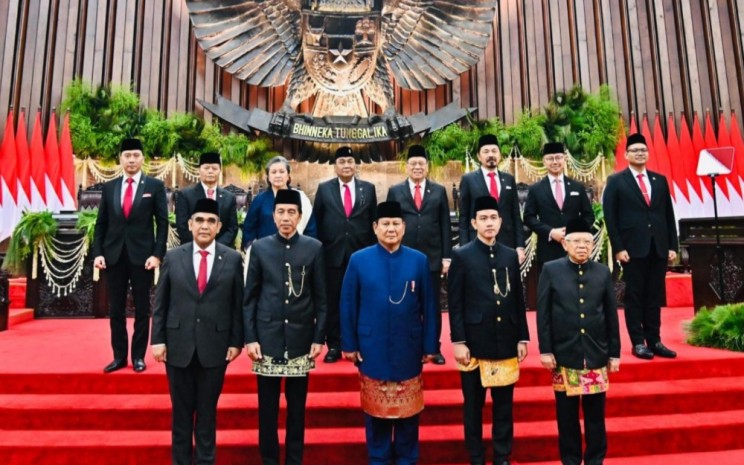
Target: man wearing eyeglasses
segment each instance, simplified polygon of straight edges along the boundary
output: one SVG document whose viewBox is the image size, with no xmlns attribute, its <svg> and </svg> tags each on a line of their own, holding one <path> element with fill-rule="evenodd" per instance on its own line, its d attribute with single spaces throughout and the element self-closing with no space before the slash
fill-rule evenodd
<svg viewBox="0 0 744 465">
<path fill-rule="evenodd" d="M 546 263 L 540 276 L 538 291 L 537 322 L 541 365 L 551 371 L 555 394 L 561 464 L 567 465 L 589 465 L 601 465 L 606 455 L 607 445 L 605 422 L 605 398 L 609 387 L 608 372 L 618 372 L 620 364 L 620 346 L 619 327 L 612 276 L 606 266 L 590 259 L 594 243 L 592 230 L 580 217 L 567 222 L 565 239 L 560 240 L 568 256 Z M 579 409 L 583 409 L 586 447 L 583 453 Z"/>
<path fill-rule="evenodd" d="M 561 143 L 551 142 L 543 145 L 543 161 L 548 173 L 542 180 L 530 186 L 524 212 L 524 222 L 531 231 L 537 234 L 537 270 L 538 276 L 543 263 L 563 257 L 567 254 L 562 245 L 566 232 L 565 226 L 570 219 L 579 218 L 590 227 L 594 222 L 594 213 L 585 189 L 582 183 L 564 175 L 566 164 L 565 146 Z"/>
<path fill-rule="evenodd" d="M 623 266 L 623 279 L 626 283 L 625 298 L 625 318 L 628 331 L 633 346 L 632 355 L 642 359 L 652 359 L 655 355 L 667 358 L 675 358 L 677 353 L 669 349 L 661 342 L 660 334 L 661 320 L 660 314 L 666 298 L 665 279 L 667 264 L 675 259 L 678 242 L 675 218 L 667 179 L 663 175 L 646 170 L 649 153 L 645 138 L 640 133 L 628 136 L 625 155 L 630 165 L 627 169 L 608 178 L 603 198 L 605 220 L 615 259 Z"/>
<path fill-rule="evenodd" d="M 451 258 L 451 237 L 450 210 L 446 190 L 443 186 L 434 182 L 427 178 L 429 170 L 428 155 L 422 145 L 413 145 L 408 150 L 408 157 L 406 168 L 408 179 L 391 187 L 388 192 L 387 201 L 397 201 L 401 206 L 406 228 L 402 244 L 424 253 L 428 257 L 431 274 L 431 281 L 435 296 L 435 304 L 437 308 L 437 338 L 439 339 L 441 331 L 440 289 L 443 276 L 447 274 Z M 433 360 L 435 364 L 442 365 L 446 363 L 439 349 Z"/>
</svg>

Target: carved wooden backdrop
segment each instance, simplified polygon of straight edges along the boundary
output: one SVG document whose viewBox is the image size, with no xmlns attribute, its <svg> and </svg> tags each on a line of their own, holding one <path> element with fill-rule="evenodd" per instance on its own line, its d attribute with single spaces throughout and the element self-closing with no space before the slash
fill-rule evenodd
<svg viewBox="0 0 744 465">
<path fill-rule="evenodd" d="M 479 64 L 457 81 L 424 93 L 396 89 L 396 104 L 401 113 L 430 112 L 458 98 L 463 105 L 478 106 L 482 117 L 498 116 L 509 123 L 525 107 L 537 108 L 545 104 L 555 91 L 568 88 L 576 82 L 593 91 L 605 82 L 615 90 L 626 121 L 633 110 L 637 115 L 674 112 L 677 122 L 683 112 L 689 119 L 694 112 L 744 112 L 744 3 L 740 0 L 501 0 L 495 19 L 493 39 Z M 7 26 L 0 34 L 0 113 L 26 106 L 29 123 L 37 108 L 41 108 L 45 127 L 52 109 L 60 104 L 64 87 L 75 77 L 93 83 L 132 83 L 146 105 L 168 112 L 202 111 L 197 99 L 210 99 L 219 94 L 245 106 L 277 110 L 284 100 L 284 88 L 269 89 L 246 86 L 214 66 L 195 44 L 184 0 L 0 0 L 0 23 Z M 0 116 L 0 131 L 5 128 L 5 118 Z"/>
</svg>

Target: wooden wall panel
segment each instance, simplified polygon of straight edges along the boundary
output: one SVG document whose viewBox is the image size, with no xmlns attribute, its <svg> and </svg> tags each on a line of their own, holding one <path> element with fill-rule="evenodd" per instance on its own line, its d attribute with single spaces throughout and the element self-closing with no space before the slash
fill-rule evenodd
<svg viewBox="0 0 744 465">
<path fill-rule="evenodd" d="M 479 63 L 455 82 L 421 93 L 395 87 L 396 107 L 403 114 L 433 111 L 457 99 L 464 106 L 477 106 L 481 118 L 497 117 L 511 123 L 523 108 L 542 108 L 556 91 L 570 88 L 576 81 L 593 92 L 602 84 L 610 84 L 618 100 L 624 117 L 672 113 L 677 118 L 721 110 L 744 114 L 744 5 L 738 0 L 500 0 L 494 20 L 494 34 Z M 219 69 L 205 56 L 194 39 L 184 0 L 7 0 L 0 3 L 0 23 L 7 26 L 0 35 L 0 114 L 11 106 L 27 108 L 28 123 L 32 121 L 36 107 L 41 107 L 45 125 L 53 108 L 60 106 L 64 87 L 77 77 L 97 86 L 104 83 L 132 84 L 146 106 L 168 113 L 191 111 L 206 113 L 197 100 L 213 101 L 218 94 L 247 107 L 275 111 L 284 103 L 286 87 L 267 89 L 245 85 Z M 278 144 L 285 153 L 297 149 L 291 144 Z M 302 103 L 300 111 L 311 111 L 313 101 Z M 7 123 L 0 117 L 0 131 Z"/>
</svg>

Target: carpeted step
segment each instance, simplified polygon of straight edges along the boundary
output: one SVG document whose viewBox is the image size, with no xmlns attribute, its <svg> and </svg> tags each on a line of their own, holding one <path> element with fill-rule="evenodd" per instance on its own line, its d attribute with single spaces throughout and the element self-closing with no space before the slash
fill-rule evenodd
<svg viewBox="0 0 744 465">
<path fill-rule="evenodd" d="M 685 465 L 739 465 L 744 464 L 744 449 L 733 450 L 689 453 L 679 454 L 648 455 L 632 457 L 606 458 L 603 465 L 658 465 L 662 464 Z M 513 465 L 561 465 L 560 460 L 554 461 L 532 462 L 523 462 Z"/>
<path fill-rule="evenodd" d="M 117 465 L 138 464 L 147 456 L 147 463 L 167 463 L 169 456 L 170 433 L 166 431 L 119 431 L 114 434 L 104 431 L 74 431 L 4 431 L 0 438 L 0 454 L 7 463 L 41 463 L 48 465 L 79 463 L 100 463 L 101 456 L 115 456 Z M 658 450 L 662 444 L 666 453 L 677 454 L 735 449 L 741 448 L 741 432 L 744 427 L 744 410 L 723 412 L 620 418 L 608 419 L 609 457 L 634 457 Z M 362 427 L 310 429 L 306 430 L 305 455 L 306 463 L 321 463 L 325 465 L 349 464 L 349 457 L 365 457 L 364 433 Z M 466 458 L 461 425 L 421 426 L 421 464 L 462 463 Z M 519 423 L 515 424 L 515 445 L 513 459 L 518 462 L 553 460 L 557 455 L 557 442 L 555 421 Z M 218 463 L 222 465 L 244 464 L 258 459 L 257 430 L 218 430 Z M 484 425 L 486 440 L 489 436 L 490 425 Z M 280 438 L 284 438 L 284 432 L 280 430 Z"/>
<path fill-rule="evenodd" d="M 0 395 L 0 424 L 7 429 L 19 430 L 26 429 L 53 430 L 68 428 L 80 430 L 158 430 L 170 428 L 170 397 L 166 394 L 131 395 L 127 394 L 98 396 L 82 395 Z M 612 383 L 606 412 L 608 417 L 619 417 L 736 410 L 744 410 L 744 377 L 706 379 L 707 393 L 706 402 L 700 402 L 699 380 L 689 380 L 637 383 Z M 347 391 L 335 393 L 309 392 L 307 406 L 307 428 L 355 427 L 362 424 L 358 392 Z M 249 429 L 257 426 L 257 394 L 222 394 L 219 406 L 219 429 Z M 462 420 L 462 395 L 460 390 L 428 390 L 425 395 L 426 408 L 421 418 L 422 425 L 439 425 L 460 424 Z M 515 418 L 519 421 L 545 421 L 555 419 L 553 391 L 548 387 L 519 387 L 515 392 Z M 483 421 L 490 421 L 490 409 L 485 409 Z"/>
</svg>

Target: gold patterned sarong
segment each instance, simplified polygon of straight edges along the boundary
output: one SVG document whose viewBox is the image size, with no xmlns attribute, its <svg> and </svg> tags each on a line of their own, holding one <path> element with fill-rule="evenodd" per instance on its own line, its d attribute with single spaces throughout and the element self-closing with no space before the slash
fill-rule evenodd
<svg viewBox="0 0 744 465">
<path fill-rule="evenodd" d="M 567 396 L 587 395 L 605 392 L 609 389 L 609 383 L 608 372 L 606 367 L 595 369 L 575 369 L 563 367 L 559 367 L 552 371 L 553 385 L 554 390 L 558 392 L 566 392 Z"/>
<path fill-rule="evenodd" d="M 373 417 L 389 419 L 408 418 L 420 413 L 424 409 L 423 388 L 423 379 L 421 375 L 402 381 L 387 381 L 377 380 L 360 374 L 361 394 L 361 405 L 364 412 Z"/>
<path fill-rule="evenodd" d="M 493 387 L 506 386 L 514 384 L 519 380 L 519 365 L 518 358 L 514 357 L 509 359 L 499 360 L 478 359 L 471 356 L 469 365 L 463 365 L 458 362 L 457 365 L 458 370 L 465 372 L 473 371 L 480 367 L 481 383 L 483 387 Z"/>
<path fill-rule="evenodd" d="M 308 372 L 315 368 L 315 360 L 305 355 L 290 359 L 287 358 L 286 352 L 284 358 L 274 358 L 264 354 L 261 360 L 253 361 L 252 370 L 256 374 L 265 376 L 286 377 L 297 377 L 306 376 Z"/>
</svg>

